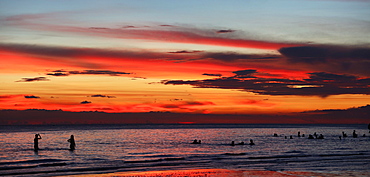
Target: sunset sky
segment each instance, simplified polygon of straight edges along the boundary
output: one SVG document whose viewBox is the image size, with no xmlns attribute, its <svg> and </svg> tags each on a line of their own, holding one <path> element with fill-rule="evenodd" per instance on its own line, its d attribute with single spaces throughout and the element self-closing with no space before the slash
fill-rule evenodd
<svg viewBox="0 0 370 177">
<path fill-rule="evenodd" d="M 24 0 L 9 1 L 0 0 L 0 109 L 12 109 L 16 110 L 39 109 L 72 111 L 131 112 L 168 111 L 182 113 L 229 114 L 287 114 L 311 110 L 340 109 L 370 105 L 370 1 L 366 0 L 230 0 L 226 1 L 202 0 L 171 1 L 167 0 L 142 0 L 138 1 L 114 0 L 103 1 L 93 0 L 60 1 L 40 0 L 34 1 Z"/>
</svg>

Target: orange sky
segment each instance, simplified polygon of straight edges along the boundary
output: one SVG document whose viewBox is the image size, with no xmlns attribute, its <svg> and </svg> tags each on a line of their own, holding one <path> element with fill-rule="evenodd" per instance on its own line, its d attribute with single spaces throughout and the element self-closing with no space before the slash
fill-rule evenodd
<svg viewBox="0 0 370 177">
<path fill-rule="evenodd" d="M 166 11 L 159 13 L 156 5 L 146 13 L 140 15 L 134 12 L 110 11 L 109 7 L 89 5 L 84 9 L 68 6 L 48 8 L 41 5 L 37 11 L 33 5 L 28 9 L 5 10 L 0 15 L 0 40 L 0 109 L 12 109 L 17 110 L 38 109 L 74 111 L 134 112 L 167 111 L 179 113 L 276 115 L 294 113 L 311 110 L 340 109 L 363 106 L 369 104 L 370 84 L 369 62 L 370 56 L 369 40 L 361 37 L 369 34 L 369 30 L 364 30 L 362 21 L 367 12 L 363 11 L 360 4 L 366 2 L 330 2 L 344 8 L 346 3 L 351 4 L 353 9 L 345 9 L 358 13 L 351 29 L 347 28 L 346 14 L 314 1 L 301 1 L 310 5 L 329 9 L 332 15 L 325 11 L 316 11 L 322 17 L 313 17 L 300 10 L 288 12 L 297 16 L 287 16 L 280 14 L 286 7 L 279 6 L 264 13 L 271 13 L 269 17 L 281 16 L 274 21 L 266 21 L 256 22 L 251 14 L 224 16 L 247 20 L 242 24 L 222 18 L 216 11 L 204 16 L 209 24 L 202 21 L 195 15 L 191 15 L 193 22 L 177 18 Z M 285 22 L 304 22 L 308 18 L 312 18 L 311 25 L 295 26 Z M 326 19 L 334 14 L 338 15 L 337 25 Z M 234 10 L 248 11 L 249 7 L 239 7 Z M 148 10 L 148 6 L 127 4 Z M 14 5 L 9 2 L 2 2 L 4 7 Z M 328 26 L 320 26 L 323 20 Z M 144 21 L 139 15 L 147 16 Z M 134 15 L 130 19 L 124 15 Z M 244 26 L 253 22 L 254 26 Z M 236 7 L 225 5 L 225 8 Z M 161 19 L 153 18 L 161 15 Z M 347 32 L 341 34 L 340 29 Z M 216 24 L 214 18 L 219 18 Z"/>
</svg>

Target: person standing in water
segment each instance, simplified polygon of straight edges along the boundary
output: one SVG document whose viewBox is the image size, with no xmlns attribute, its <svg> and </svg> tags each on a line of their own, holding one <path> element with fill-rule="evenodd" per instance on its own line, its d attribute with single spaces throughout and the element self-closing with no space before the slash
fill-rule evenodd
<svg viewBox="0 0 370 177">
<path fill-rule="evenodd" d="M 35 134 L 34 143 L 34 151 L 38 151 L 39 149 L 38 144 L 38 140 L 43 138 L 41 136 L 40 134 Z"/>
<path fill-rule="evenodd" d="M 76 146 L 74 138 L 74 135 L 72 135 L 71 134 L 70 139 L 66 140 L 70 143 L 70 149 L 68 149 L 72 151 L 75 150 L 75 146 Z"/>
</svg>

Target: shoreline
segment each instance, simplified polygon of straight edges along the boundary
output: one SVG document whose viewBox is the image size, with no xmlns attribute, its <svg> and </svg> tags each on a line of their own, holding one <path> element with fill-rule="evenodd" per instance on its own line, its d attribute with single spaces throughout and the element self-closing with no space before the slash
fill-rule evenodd
<svg viewBox="0 0 370 177">
<path fill-rule="evenodd" d="M 361 171 L 363 172 L 349 171 L 327 172 L 322 171 L 318 172 L 296 171 L 271 171 L 265 170 L 267 171 L 257 170 L 240 170 L 218 169 L 190 169 L 186 170 L 175 170 L 153 171 L 131 172 L 118 172 L 98 174 L 81 174 L 77 175 L 57 176 L 60 177 L 120 177 L 245 177 L 249 176 L 258 177 L 267 177 L 271 176 L 278 177 L 329 177 L 352 176 L 367 176 L 369 172 Z"/>
</svg>

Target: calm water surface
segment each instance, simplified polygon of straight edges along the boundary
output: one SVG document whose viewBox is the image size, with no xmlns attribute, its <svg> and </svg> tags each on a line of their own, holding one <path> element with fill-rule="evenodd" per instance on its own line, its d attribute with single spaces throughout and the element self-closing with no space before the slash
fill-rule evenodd
<svg viewBox="0 0 370 177">
<path fill-rule="evenodd" d="M 0 175 L 11 176 L 48 176 L 91 173 L 101 173 L 125 171 L 137 171 L 217 168 L 242 170 L 303 171 L 339 172 L 344 171 L 353 171 L 370 172 L 370 135 L 366 125 L 75 125 L 71 126 L 0 126 Z M 33 139 L 35 133 L 40 133 L 42 138 L 39 142 L 40 151 L 33 152 Z M 72 133 L 75 137 L 77 146 L 75 151 L 68 151 L 69 145 L 67 141 Z M 254 140 L 255 146 L 245 145 L 230 146 L 231 141 L 249 143 L 250 138 Z M 307 139 L 308 135 L 315 133 L 324 135 L 325 139 Z M 340 140 L 338 137 L 345 131 L 349 136 Z M 353 129 L 360 135 L 357 139 L 352 137 Z M 190 144 L 195 139 L 202 140 L 202 144 Z M 306 136 L 298 138 L 297 133 L 299 131 Z M 273 137 L 274 133 L 278 133 L 279 137 Z M 293 139 L 288 138 L 292 135 Z"/>
</svg>

